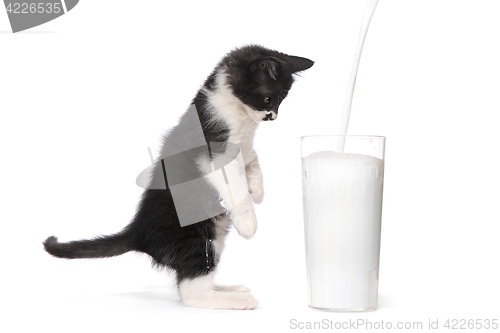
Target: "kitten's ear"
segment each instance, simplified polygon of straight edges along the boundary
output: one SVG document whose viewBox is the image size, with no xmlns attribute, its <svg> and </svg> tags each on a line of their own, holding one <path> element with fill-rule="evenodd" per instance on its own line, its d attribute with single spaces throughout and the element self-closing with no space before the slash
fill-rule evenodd
<svg viewBox="0 0 500 333">
<path fill-rule="evenodd" d="M 288 69 L 292 74 L 295 73 L 306 70 L 313 66 L 314 63 L 315 62 L 306 58 L 295 56 L 287 56 L 287 61 Z"/>
<path fill-rule="evenodd" d="M 276 80 L 279 72 L 282 66 L 280 60 L 276 58 L 272 57 L 269 57 L 262 59 L 255 62 L 250 66 L 250 71 L 253 73 L 259 71 L 263 73 L 266 73 L 271 79 Z"/>
</svg>

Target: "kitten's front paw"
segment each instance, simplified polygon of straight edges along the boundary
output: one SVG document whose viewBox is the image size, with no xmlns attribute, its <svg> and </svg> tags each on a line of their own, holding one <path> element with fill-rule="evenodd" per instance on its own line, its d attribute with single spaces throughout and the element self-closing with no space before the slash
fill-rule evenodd
<svg viewBox="0 0 500 333">
<path fill-rule="evenodd" d="M 251 196 L 252 201 L 256 204 L 260 204 L 263 200 L 264 194 L 263 184 L 261 175 L 260 173 L 256 175 L 248 174 L 247 173 L 247 177 L 249 192 Z"/>
<path fill-rule="evenodd" d="M 251 197 L 253 202 L 256 204 L 258 204 L 262 203 L 264 195 L 264 192 L 262 188 L 258 189 L 251 189 L 250 192 Z"/>
<path fill-rule="evenodd" d="M 231 216 L 232 221 L 235 228 L 241 236 L 245 238 L 245 239 L 249 239 L 253 237 L 257 229 L 257 223 L 255 213 L 253 209 L 247 210 L 243 212 L 239 212 Z"/>
</svg>

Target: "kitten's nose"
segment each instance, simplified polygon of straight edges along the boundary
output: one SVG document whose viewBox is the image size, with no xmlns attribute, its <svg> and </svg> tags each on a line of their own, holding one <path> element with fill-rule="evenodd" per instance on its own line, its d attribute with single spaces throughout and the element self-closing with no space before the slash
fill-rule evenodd
<svg viewBox="0 0 500 333">
<path fill-rule="evenodd" d="M 261 120 L 266 121 L 271 120 L 271 121 L 276 119 L 277 117 L 277 112 L 271 111 L 269 112 L 267 112 L 265 117 Z"/>
</svg>

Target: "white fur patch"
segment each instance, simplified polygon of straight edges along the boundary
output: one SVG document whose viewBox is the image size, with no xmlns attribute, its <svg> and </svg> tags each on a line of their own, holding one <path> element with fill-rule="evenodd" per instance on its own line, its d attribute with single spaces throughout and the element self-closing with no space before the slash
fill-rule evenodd
<svg viewBox="0 0 500 333">
<path fill-rule="evenodd" d="M 241 236 L 247 239 L 252 238 L 258 228 L 252 200 L 259 202 L 263 199 L 259 196 L 251 197 L 245 167 L 258 159 L 253 147 L 255 131 L 262 116 L 256 117 L 256 112 L 243 103 L 235 96 L 227 83 L 227 75 L 222 71 L 216 75 L 216 87 L 215 91 L 204 90 L 210 106 L 209 110 L 215 123 L 224 122 L 229 128 L 228 142 L 236 144 L 240 147 L 242 159 L 229 164 L 224 169 L 224 178 L 214 172 L 206 176 L 209 181 L 219 193 L 230 213 L 234 226 Z M 257 185 L 254 192 L 262 192 L 257 190 L 263 186 Z M 259 179 L 254 173 L 252 179 Z"/>
<path fill-rule="evenodd" d="M 253 141 L 258 123 L 262 121 L 262 113 L 258 117 L 259 112 L 252 109 L 243 103 L 233 94 L 231 89 L 226 82 L 227 74 L 222 72 L 218 74 L 216 79 L 217 85 L 216 91 L 211 91 L 205 90 L 209 103 L 214 107 L 211 109 L 213 118 L 217 121 L 218 119 L 224 121 L 229 127 L 229 136 L 228 141 L 239 145 L 246 165 L 252 160 L 251 155 L 253 151 Z"/>
</svg>

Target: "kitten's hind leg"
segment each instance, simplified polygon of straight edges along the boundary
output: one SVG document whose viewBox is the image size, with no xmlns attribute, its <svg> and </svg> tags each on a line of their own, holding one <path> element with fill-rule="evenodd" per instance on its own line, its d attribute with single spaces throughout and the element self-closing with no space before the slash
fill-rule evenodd
<svg viewBox="0 0 500 333">
<path fill-rule="evenodd" d="M 224 291 L 216 290 L 212 282 L 213 271 L 212 273 L 194 278 L 184 278 L 179 284 L 179 293 L 185 305 L 191 307 L 213 309 L 236 309 L 238 310 L 253 309 L 257 306 L 257 301 L 249 292 L 233 291 Z"/>
</svg>

